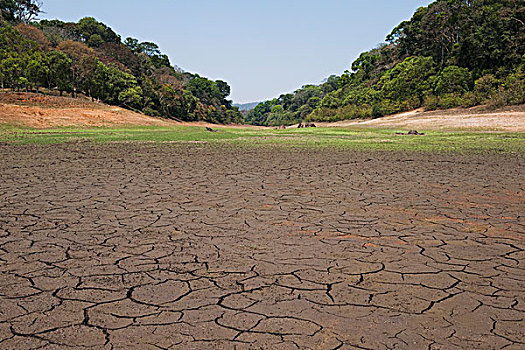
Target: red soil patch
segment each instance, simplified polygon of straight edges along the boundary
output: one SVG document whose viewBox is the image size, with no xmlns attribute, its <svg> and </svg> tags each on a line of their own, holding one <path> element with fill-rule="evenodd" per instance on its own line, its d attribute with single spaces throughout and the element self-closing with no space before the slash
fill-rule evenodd
<svg viewBox="0 0 525 350">
<path fill-rule="evenodd" d="M 170 120 L 151 117 L 115 106 L 111 106 L 100 103 L 93 102 L 85 98 L 60 97 L 29 93 L 0 93 L 0 124 L 4 124 L 42 128 L 68 126 L 91 126 L 95 127 L 123 125 L 149 125 L 164 126 L 177 125 L 181 123 Z"/>
</svg>

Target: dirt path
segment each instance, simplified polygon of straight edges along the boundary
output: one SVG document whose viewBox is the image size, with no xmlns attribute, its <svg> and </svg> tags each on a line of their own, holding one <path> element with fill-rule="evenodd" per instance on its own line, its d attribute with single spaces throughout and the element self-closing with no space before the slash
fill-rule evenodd
<svg viewBox="0 0 525 350">
<path fill-rule="evenodd" d="M 525 132 L 525 106 L 516 106 L 514 107 L 508 107 L 502 110 L 491 112 L 484 111 L 478 107 L 470 109 L 454 109 L 446 111 L 434 111 L 424 112 L 420 110 L 403 113 L 371 120 L 349 120 L 331 123 L 316 123 L 316 125 L 332 127 L 341 126 L 373 127 L 380 128 L 412 129 L 425 130 L 460 130 L 483 131 Z"/>
<path fill-rule="evenodd" d="M 203 145 L 75 145 L 51 146 L 0 146 L 0 319 L 0 349 L 232 349 L 354 349 L 493 349 L 498 348 L 517 349 L 525 347 L 525 282 L 524 159 L 509 155 L 440 155 L 320 150 L 249 149 Z"/>
</svg>

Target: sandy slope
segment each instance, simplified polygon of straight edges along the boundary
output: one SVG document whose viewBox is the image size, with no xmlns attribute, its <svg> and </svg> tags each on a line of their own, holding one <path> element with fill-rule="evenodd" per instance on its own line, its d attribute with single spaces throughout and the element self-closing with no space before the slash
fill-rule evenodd
<svg viewBox="0 0 525 350">
<path fill-rule="evenodd" d="M 41 128 L 67 126 L 105 126 L 128 125 L 149 125 L 166 126 L 180 124 L 174 121 L 151 117 L 121 108 L 92 102 L 83 98 L 74 99 L 67 97 L 57 97 L 23 93 L 0 93 L 0 124 L 6 124 Z"/>
<path fill-rule="evenodd" d="M 495 111 L 486 111 L 483 107 L 478 107 L 467 109 L 453 109 L 445 111 L 434 111 L 426 112 L 419 110 L 394 115 L 371 120 L 349 120 L 331 123 L 316 123 L 317 126 L 347 126 L 370 127 L 380 127 L 407 130 L 411 129 L 424 130 L 469 130 L 492 131 L 519 132 L 525 132 L 525 105 L 509 107 Z"/>
</svg>

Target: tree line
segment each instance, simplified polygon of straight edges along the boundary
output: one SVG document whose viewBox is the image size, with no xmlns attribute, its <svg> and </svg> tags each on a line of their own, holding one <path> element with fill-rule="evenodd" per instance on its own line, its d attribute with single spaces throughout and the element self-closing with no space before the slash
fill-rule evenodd
<svg viewBox="0 0 525 350">
<path fill-rule="evenodd" d="M 40 12 L 41 1 L 32 0 L 0 0 L 0 84 L 3 89 L 34 91 L 55 91 L 61 95 L 68 93 L 75 98 L 79 93 L 98 101 L 139 111 L 149 115 L 191 121 L 202 120 L 215 123 L 241 123 L 244 117 L 228 98 L 231 87 L 224 81 L 215 81 L 186 72 L 171 64 L 169 59 L 154 42 L 140 42 L 133 38 L 127 38 L 123 41 L 111 28 L 91 17 L 84 18 L 75 23 L 63 22 L 59 20 L 34 20 Z"/>
<path fill-rule="evenodd" d="M 525 103 L 525 8 L 523 0 L 439 0 L 417 10 L 410 20 L 401 23 L 386 37 L 386 42 L 367 52 L 362 53 L 342 75 L 330 77 L 321 85 L 307 85 L 291 94 L 284 94 L 277 98 L 260 104 L 246 115 L 247 122 L 258 125 L 270 125 L 293 124 L 302 121 L 332 121 L 344 119 L 378 117 L 423 107 L 427 109 L 443 109 L 455 107 L 468 107 L 485 104 L 495 107 Z"/>
</svg>

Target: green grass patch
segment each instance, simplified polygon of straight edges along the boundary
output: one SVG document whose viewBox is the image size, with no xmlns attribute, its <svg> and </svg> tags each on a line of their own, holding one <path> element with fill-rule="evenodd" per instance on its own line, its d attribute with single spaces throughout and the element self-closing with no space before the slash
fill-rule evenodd
<svg viewBox="0 0 525 350">
<path fill-rule="evenodd" d="M 107 128 L 73 128 L 69 127 L 48 129 L 36 129 L 2 125 L 0 129 L 0 142 L 12 144 L 51 144 L 85 142 L 103 143 L 108 142 L 152 142 L 163 143 L 170 142 L 179 143 L 192 142 L 225 143 L 240 145 L 265 146 L 265 145 L 303 147 L 332 147 L 365 150 L 420 151 L 490 152 L 506 152 L 525 153 L 525 134 L 521 133 L 448 132 L 428 132 L 423 136 L 395 135 L 397 130 L 361 128 L 322 128 L 277 130 L 271 129 L 241 128 L 217 128 L 219 132 L 209 132 L 204 127 L 190 126 L 162 127 L 154 126 Z"/>
</svg>

